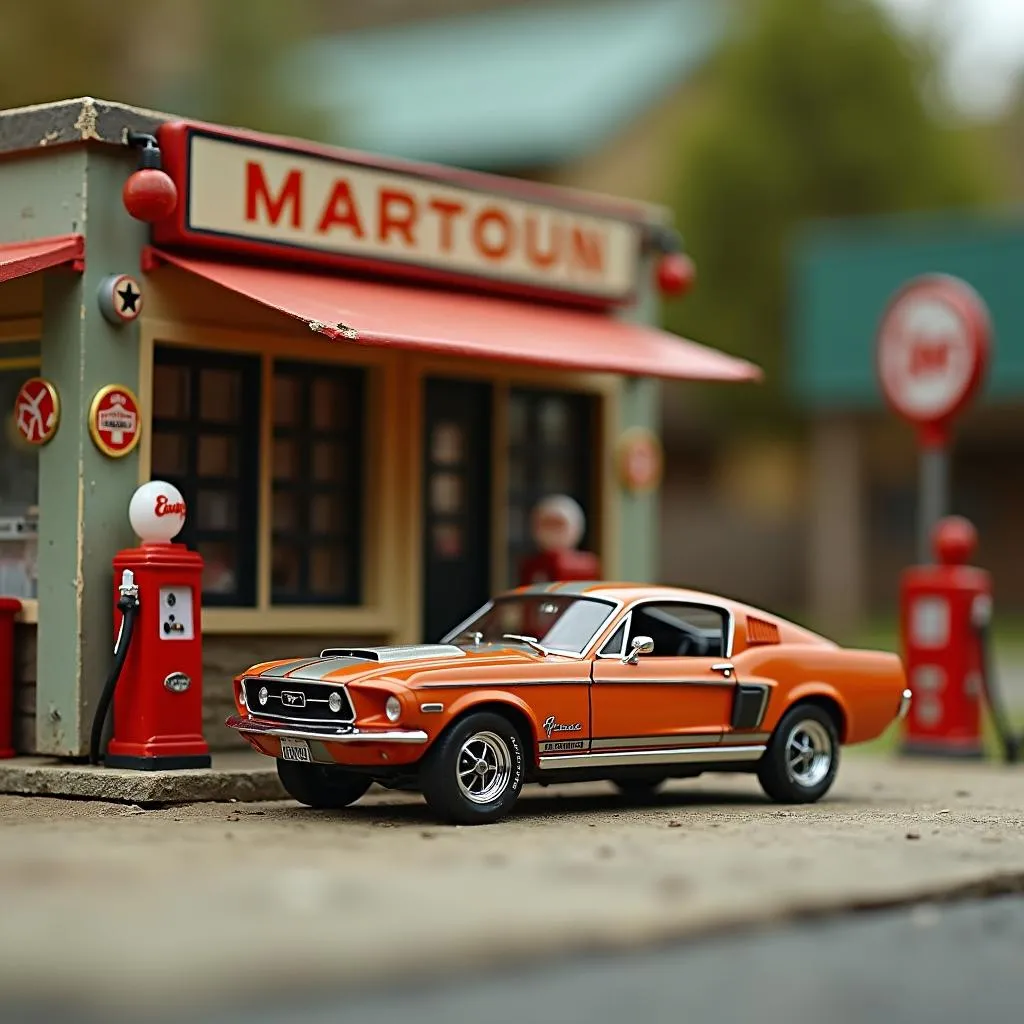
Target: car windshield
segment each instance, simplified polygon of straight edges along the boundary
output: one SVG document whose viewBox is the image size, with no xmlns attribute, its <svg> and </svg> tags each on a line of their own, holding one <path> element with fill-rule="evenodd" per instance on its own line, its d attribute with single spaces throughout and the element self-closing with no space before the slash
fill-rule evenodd
<svg viewBox="0 0 1024 1024">
<path fill-rule="evenodd" d="M 485 644 L 509 644 L 508 636 L 530 637 L 547 650 L 582 654 L 615 609 L 615 605 L 608 601 L 572 596 L 542 594 L 538 595 L 518 595 L 498 598 L 446 636 L 444 642 L 467 646 Z"/>
</svg>

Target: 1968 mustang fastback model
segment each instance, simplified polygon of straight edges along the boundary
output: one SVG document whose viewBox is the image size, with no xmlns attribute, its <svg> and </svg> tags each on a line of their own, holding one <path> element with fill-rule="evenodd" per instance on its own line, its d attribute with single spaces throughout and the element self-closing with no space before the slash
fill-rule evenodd
<svg viewBox="0 0 1024 1024">
<path fill-rule="evenodd" d="M 325 650 L 318 656 L 256 664 L 233 681 L 237 712 L 226 721 L 259 751 L 276 758 L 281 781 L 292 798 L 315 808 L 337 808 L 353 804 L 376 782 L 388 788 L 420 791 L 435 814 L 447 822 L 472 824 L 497 821 L 512 809 L 524 784 L 608 779 L 629 796 L 650 793 L 667 779 L 700 775 L 703 771 L 754 772 L 770 799 L 792 803 L 818 801 L 836 778 L 840 746 L 875 739 L 908 708 L 911 695 L 896 654 L 846 649 L 797 625 L 737 602 L 687 590 L 629 584 L 545 583 L 510 591 L 489 602 L 436 645 Z"/>
</svg>

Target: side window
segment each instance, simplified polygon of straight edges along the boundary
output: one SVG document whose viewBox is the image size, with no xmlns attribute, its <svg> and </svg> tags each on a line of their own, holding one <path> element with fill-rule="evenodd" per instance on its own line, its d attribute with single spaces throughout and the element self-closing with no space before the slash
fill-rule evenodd
<svg viewBox="0 0 1024 1024">
<path fill-rule="evenodd" d="M 720 657 L 724 655 L 725 645 L 726 615 L 723 611 L 705 606 L 671 602 L 644 605 L 633 609 L 628 640 L 630 644 L 636 636 L 649 636 L 655 642 L 651 657 Z"/>
<path fill-rule="evenodd" d="M 614 657 L 622 657 L 624 653 L 624 643 L 626 631 L 626 623 L 624 622 L 615 631 L 599 652 L 599 656 L 611 658 Z"/>
</svg>

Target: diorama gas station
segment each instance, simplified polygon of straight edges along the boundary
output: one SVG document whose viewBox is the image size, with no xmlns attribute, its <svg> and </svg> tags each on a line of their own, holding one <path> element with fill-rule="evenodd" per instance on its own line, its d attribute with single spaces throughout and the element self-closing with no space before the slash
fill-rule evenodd
<svg viewBox="0 0 1024 1024">
<path fill-rule="evenodd" d="M 234 672 L 281 651 L 312 655 L 339 644 L 408 643 L 437 638 L 497 590 L 551 572 L 657 580 L 658 379 L 751 382 L 761 375 L 755 366 L 655 328 L 659 294 L 685 291 L 692 272 L 664 209 L 440 167 L 416 165 L 84 99 L 0 113 L 0 399 L 4 406 L 0 640 L 0 749 L 67 760 L 86 758 L 128 601 L 139 613 L 116 697 L 111 759 L 132 767 L 189 767 L 208 763 L 207 751 L 240 744 L 224 726 Z M 530 520 L 545 498 L 568 499 L 582 515 L 563 560 L 538 548 Z M 129 521 L 129 505 L 137 493 L 149 505 Z"/>
</svg>

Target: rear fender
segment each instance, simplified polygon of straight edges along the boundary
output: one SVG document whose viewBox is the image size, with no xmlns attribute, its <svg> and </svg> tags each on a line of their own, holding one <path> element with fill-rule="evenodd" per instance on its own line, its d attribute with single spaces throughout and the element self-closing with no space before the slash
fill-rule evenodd
<svg viewBox="0 0 1024 1024">
<path fill-rule="evenodd" d="M 781 709 L 778 718 L 782 717 L 791 707 L 802 701 L 819 701 L 826 705 L 832 704 L 839 715 L 837 726 L 840 742 L 844 743 L 850 735 L 854 725 L 848 703 L 836 688 L 828 684 L 815 681 L 808 681 L 792 688 L 788 693 L 786 707 Z M 773 724 L 773 728 L 777 723 L 777 719 Z"/>
</svg>

